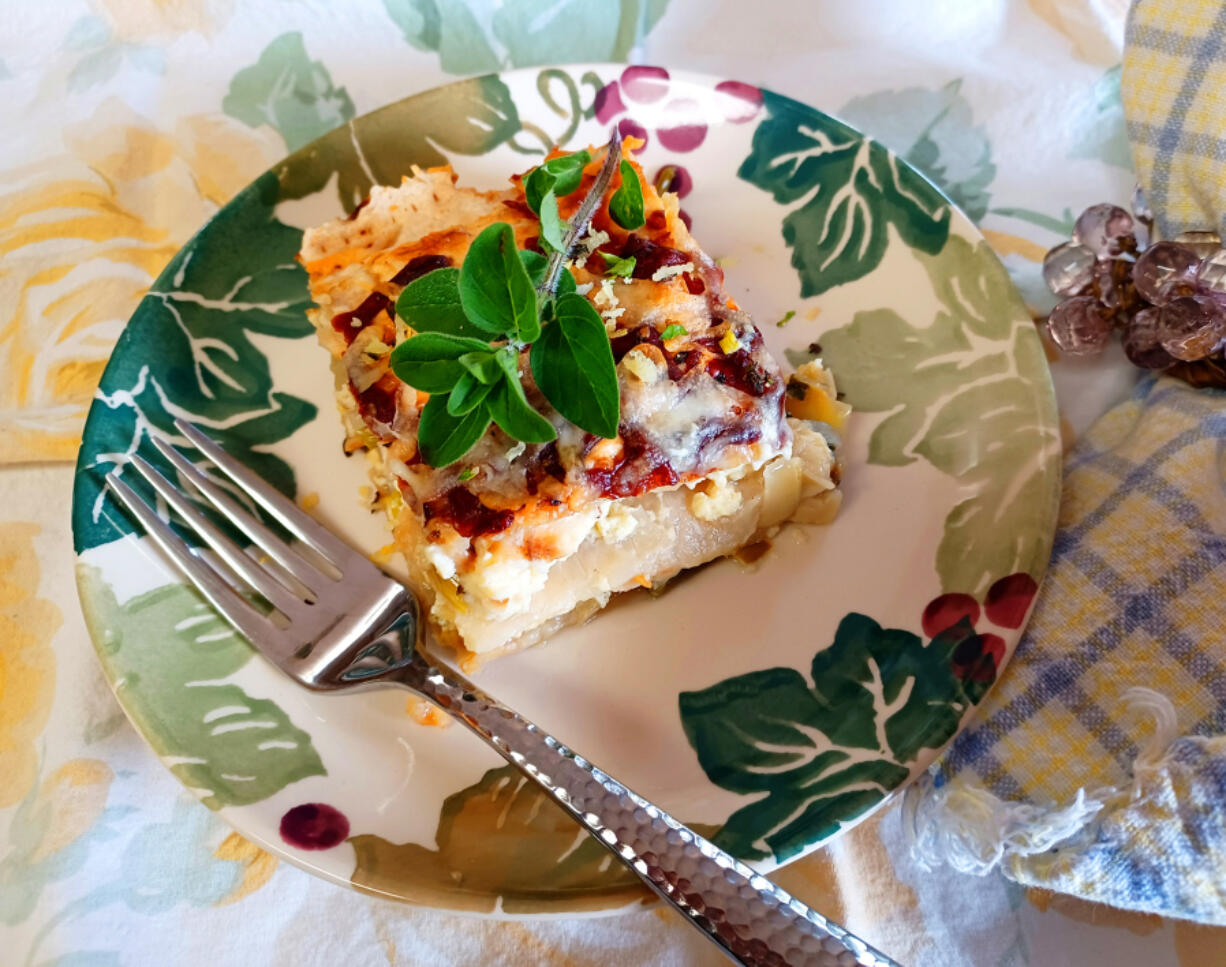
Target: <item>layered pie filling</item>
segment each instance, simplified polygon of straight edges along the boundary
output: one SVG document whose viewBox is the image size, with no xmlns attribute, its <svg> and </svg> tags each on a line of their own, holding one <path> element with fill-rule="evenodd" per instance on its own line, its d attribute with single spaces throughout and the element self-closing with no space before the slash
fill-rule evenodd
<svg viewBox="0 0 1226 967">
<path fill-rule="evenodd" d="M 462 266 L 473 240 L 491 224 L 507 223 L 518 249 L 542 253 L 541 221 L 526 200 L 523 177 L 515 176 L 506 190 L 484 192 L 458 186 L 450 168 L 416 169 L 397 187 L 376 187 L 357 212 L 306 232 L 300 258 L 309 273 L 314 306 L 308 313 L 332 361 L 347 453 L 365 453 L 375 491 L 436 636 L 458 649 L 479 655 L 531 645 L 570 623 L 587 619 L 621 591 L 659 587 L 676 574 L 760 541 L 787 520 L 825 524 L 839 508 L 839 470 L 831 445 L 849 409 L 838 398 L 831 375 L 816 359 L 785 379 L 751 318 L 723 292 L 723 273 L 692 239 L 674 197 L 643 183 L 643 224 L 629 231 L 611 217 L 606 196 L 565 264 L 579 293 L 604 321 L 621 400 L 616 435 L 609 439 L 581 429 L 553 408 L 534 380 L 527 346 L 518 351 L 519 376 L 527 402 L 554 427 L 555 440 L 522 443 L 493 422 L 470 449 L 446 467 L 429 465 L 417 440 L 428 394 L 395 375 L 390 354 L 416 331 L 395 310 L 402 289 L 431 272 Z M 599 168 L 599 159 L 585 169 L 581 189 L 559 200 L 561 217 L 570 219 Z"/>
</svg>

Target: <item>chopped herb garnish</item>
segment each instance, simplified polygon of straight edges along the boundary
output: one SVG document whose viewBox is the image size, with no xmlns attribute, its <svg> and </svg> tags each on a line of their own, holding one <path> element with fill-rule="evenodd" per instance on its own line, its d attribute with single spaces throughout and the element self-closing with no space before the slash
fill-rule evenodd
<svg viewBox="0 0 1226 967">
<path fill-rule="evenodd" d="M 622 160 L 620 164 L 621 184 L 609 201 L 609 213 L 621 228 L 632 231 L 645 225 L 644 204 L 641 182 L 633 166 L 627 160 Z"/>
<path fill-rule="evenodd" d="M 785 314 L 776 324 L 780 328 L 784 327 L 796 314 L 796 310 L 788 310 Z"/>
<path fill-rule="evenodd" d="M 822 354 L 822 345 L 818 342 L 812 342 L 807 348 L 808 353 L 815 357 Z"/>
<path fill-rule="evenodd" d="M 460 482 L 466 482 L 472 479 L 476 476 L 477 472 L 476 468 L 470 466 L 462 470 L 458 475 L 457 480 Z"/>
<path fill-rule="evenodd" d="M 683 336 L 688 335 L 688 330 L 684 326 L 674 323 L 667 326 L 661 333 L 661 339 L 664 341 L 669 341 Z"/>
<path fill-rule="evenodd" d="M 500 222 L 486 227 L 473 242 L 460 268 L 440 268 L 408 284 L 397 301 L 397 313 L 417 332 L 394 349 L 389 360 L 394 373 L 407 384 L 430 394 L 418 424 L 418 442 L 423 460 L 438 468 L 459 460 L 494 423 L 515 440 L 540 444 L 556 438 L 556 429 L 527 399 L 520 372 L 520 353 L 529 349 L 529 362 L 537 387 L 557 412 L 583 430 L 606 438 L 616 436 L 621 405 L 616 370 L 603 321 L 589 302 L 575 292 L 576 282 L 564 263 L 603 196 L 620 158 L 620 137 L 615 133 L 609 144 L 607 158 L 569 224 L 560 219 L 556 198 L 577 191 L 591 156 L 585 151 L 553 159 L 533 171 L 524 184 L 529 203 L 541 216 L 541 237 L 552 255 L 517 250 L 511 225 Z M 639 206 L 641 216 L 641 189 L 631 168 Z M 469 480 L 477 471 L 467 467 L 459 478 Z"/>
<path fill-rule="evenodd" d="M 604 252 L 598 252 L 605 264 L 605 275 L 626 278 L 631 278 L 636 265 L 636 259 L 632 256 L 625 258 Z"/>
</svg>

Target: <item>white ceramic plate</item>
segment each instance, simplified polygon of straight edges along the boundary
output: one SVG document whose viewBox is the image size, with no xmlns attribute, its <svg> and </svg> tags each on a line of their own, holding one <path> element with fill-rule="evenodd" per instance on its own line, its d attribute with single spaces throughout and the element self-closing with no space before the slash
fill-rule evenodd
<svg viewBox="0 0 1226 967">
<path fill-rule="evenodd" d="M 365 116 L 297 152 L 233 199 L 173 260 L 134 315 L 107 368 L 85 432 L 73 509 L 81 595 L 102 664 L 130 718 L 175 774 L 247 837 L 316 873 L 375 892 L 440 907 L 511 914 L 613 909 L 639 899 L 639 888 L 601 849 L 465 730 L 417 725 L 399 691 L 330 698 L 306 692 L 265 664 L 184 585 L 101 490 L 102 475 L 137 451 L 157 463 L 148 433 L 173 435 L 172 418 L 186 415 L 289 494 L 319 496 L 318 517 L 369 552 L 389 542 L 381 521 L 361 507 L 364 465 L 343 457 L 327 362 L 306 321 L 306 275 L 294 262 L 302 229 L 353 208 L 375 182 L 396 183 L 412 164 L 452 163 L 464 184 L 491 189 L 534 163 L 555 140 L 571 147 L 603 142 L 612 123 L 647 137 L 640 158 L 648 175 L 679 165 L 683 207 L 703 248 L 725 261 L 729 293 L 756 317 L 775 355 L 798 364 L 815 341 L 856 411 L 843 445 L 845 506 L 829 528 L 787 528 L 755 568 L 719 562 L 658 597 L 629 595 L 591 623 L 480 671 L 481 684 L 642 793 L 765 871 L 810 850 L 863 817 L 929 764 L 971 713 L 1012 653 L 1049 554 L 1059 482 L 1058 428 L 1046 364 L 1034 327 L 1002 268 L 969 221 L 923 178 L 882 147 L 819 111 L 748 85 L 654 68 L 599 65 L 513 72 L 449 84 Z"/>
</svg>

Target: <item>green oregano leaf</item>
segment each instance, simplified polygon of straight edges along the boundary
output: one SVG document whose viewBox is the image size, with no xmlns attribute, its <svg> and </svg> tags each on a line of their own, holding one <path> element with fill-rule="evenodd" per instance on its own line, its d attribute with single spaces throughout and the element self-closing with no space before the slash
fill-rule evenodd
<svg viewBox="0 0 1226 967">
<path fill-rule="evenodd" d="M 502 371 L 495 357 L 495 353 L 487 346 L 484 351 L 468 353 L 458 358 L 458 362 L 481 383 L 492 385 L 500 378 Z"/>
<path fill-rule="evenodd" d="M 496 383 L 483 383 L 469 370 L 462 376 L 448 396 L 447 403 L 447 412 L 451 415 L 457 417 L 462 416 L 472 411 L 484 401 L 495 388 Z"/>
<path fill-rule="evenodd" d="M 422 411 L 418 429 L 418 445 L 424 461 L 432 467 L 441 468 L 455 462 L 469 450 L 484 434 L 490 423 L 490 414 L 484 403 L 462 416 L 454 416 L 447 412 L 447 398 L 441 394 L 431 396 Z"/>
<path fill-rule="evenodd" d="M 637 173 L 629 161 L 623 160 L 620 163 L 621 184 L 609 201 L 609 213 L 619 226 L 627 230 L 633 230 L 643 226 L 645 222 L 644 203 L 641 183 Z"/>
<path fill-rule="evenodd" d="M 551 189 L 541 200 L 540 211 L 541 239 L 553 252 L 562 251 L 564 244 L 565 225 L 560 216 L 556 196 Z"/>
<path fill-rule="evenodd" d="M 513 334 L 527 342 L 535 340 L 540 328 L 536 290 L 519 256 L 511 226 L 503 221 L 485 228 L 472 243 L 460 271 L 458 287 L 464 314 L 473 325 L 494 336 Z"/>
<path fill-rule="evenodd" d="M 540 338 L 531 346 L 530 363 L 535 381 L 546 398 L 562 416 L 582 429 L 602 437 L 611 438 L 617 435 L 620 416 L 619 386 L 610 343 L 602 318 L 587 300 L 574 292 L 557 298 L 554 321 L 544 328 Z"/>
<path fill-rule="evenodd" d="M 688 334 L 688 330 L 682 325 L 674 323 L 667 326 L 661 333 L 661 339 L 665 342 Z"/>
<path fill-rule="evenodd" d="M 525 196 L 528 205 L 534 213 L 539 213 L 541 208 L 541 200 L 551 189 L 557 197 L 565 197 L 578 189 L 582 181 L 583 170 L 592 159 L 587 149 L 558 157 L 544 163 L 532 171 L 524 182 Z"/>
<path fill-rule="evenodd" d="M 459 358 L 471 352 L 489 352 L 488 344 L 479 340 L 444 333 L 424 332 L 407 339 L 394 349 L 389 360 L 393 373 L 405 383 L 421 391 L 433 394 L 450 392 L 466 371 Z"/>
<path fill-rule="evenodd" d="M 396 314 L 418 332 L 434 331 L 464 336 L 482 336 L 482 331 L 468 321 L 461 304 L 458 285 L 461 270 L 452 267 L 435 270 L 412 281 L 401 291 L 395 306 Z"/>
<path fill-rule="evenodd" d="M 515 439 L 530 443 L 544 443 L 556 439 L 556 431 L 550 422 L 533 408 L 527 400 L 519 379 L 503 379 L 494 388 L 488 399 L 489 411 L 493 419 L 502 430 Z"/>
</svg>

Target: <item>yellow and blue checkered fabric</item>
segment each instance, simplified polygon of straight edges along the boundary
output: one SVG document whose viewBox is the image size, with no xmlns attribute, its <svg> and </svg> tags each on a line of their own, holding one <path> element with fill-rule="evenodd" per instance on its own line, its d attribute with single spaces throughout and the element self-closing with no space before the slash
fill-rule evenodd
<svg viewBox="0 0 1226 967">
<path fill-rule="evenodd" d="M 973 726 L 960 735 L 932 775 L 908 794 L 908 816 L 920 858 L 980 874 L 998 866 L 1020 881 L 1127 908 L 1226 925 L 1226 500 L 1226 393 L 1151 376 L 1083 436 L 1067 459 L 1061 511 L 1050 570 L 1031 622 L 1009 668 Z M 1162 238 L 1191 230 L 1226 230 L 1226 0 L 1137 0 L 1129 14 L 1121 92 L 1135 164 Z"/>
<path fill-rule="evenodd" d="M 1017 880 L 1133 909 L 1226 924 L 1226 738 L 1213 738 L 1226 731 L 1226 629 L 1222 625 L 1226 548 L 1226 393 L 1190 387 L 1171 378 L 1148 379 L 1083 437 L 1067 461 L 1065 488 L 1052 562 L 1035 614 L 1011 665 L 974 725 L 955 740 L 936 778 L 918 794 L 942 806 L 924 816 L 947 829 L 962 827 L 963 847 L 981 853 L 962 868 L 985 870 L 984 850 Z M 982 838 L 977 847 L 966 842 L 975 823 Z"/>
<path fill-rule="evenodd" d="M 1137 0 L 1130 13 L 1126 34 L 1126 50 L 1121 79 L 1121 91 L 1135 167 L 1165 238 L 1186 230 L 1216 229 L 1226 235 L 1226 72 L 1226 4 L 1218 0 Z"/>
</svg>

